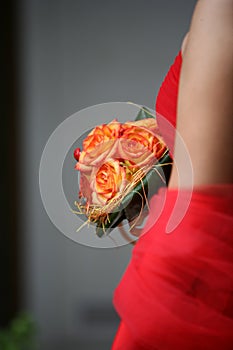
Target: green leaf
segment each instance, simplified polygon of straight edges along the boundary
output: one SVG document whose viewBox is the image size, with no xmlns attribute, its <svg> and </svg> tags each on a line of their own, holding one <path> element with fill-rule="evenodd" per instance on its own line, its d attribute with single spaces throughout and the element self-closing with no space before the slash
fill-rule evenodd
<svg viewBox="0 0 233 350">
<path fill-rule="evenodd" d="M 0 350 L 30 350 L 35 349 L 36 344 L 35 341 L 35 329 L 36 331 L 35 325 L 30 315 L 25 314 L 21 314 L 16 317 L 10 324 L 6 329 L 0 330 Z"/>
<path fill-rule="evenodd" d="M 155 118 L 155 117 L 149 109 L 143 106 L 140 110 L 136 117 L 135 121 L 141 120 L 149 118 Z"/>
<path fill-rule="evenodd" d="M 146 174 L 146 175 L 138 185 L 134 189 L 129 195 L 125 197 L 122 204 L 124 205 L 124 201 L 129 201 L 131 195 L 131 201 L 126 205 L 124 210 L 126 218 L 129 222 L 135 219 L 140 214 L 141 210 L 147 203 L 151 199 L 153 195 L 157 193 L 160 188 L 165 187 L 168 182 L 170 176 L 171 168 L 171 164 L 166 164 L 172 162 L 172 161 L 168 153 Z"/>
</svg>

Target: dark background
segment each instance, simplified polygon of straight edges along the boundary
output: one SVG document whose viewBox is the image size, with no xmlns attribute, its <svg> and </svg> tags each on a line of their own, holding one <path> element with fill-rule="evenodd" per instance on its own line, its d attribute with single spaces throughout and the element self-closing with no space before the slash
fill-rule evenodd
<svg viewBox="0 0 233 350">
<path fill-rule="evenodd" d="M 19 311 L 26 310 L 33 316 L 38 328 L 38 338 L 42 349 L 109 349 L 118 322 L 111 305 L 112 294 L 130 258 L 131 245 L 115 249 L 94 249 L 79 245 L 65 238 L 51 223 L 41 203 L 38 182 L 39 162 L 44 146 L 51 133 L 63 120 L 80 109 L 99 103 L 115 101 L 131 101 L 154 108 L 156 95 L 162 80 L 179 49 L 183 38 L 188 28 L 195 1 L 191 0 L 145 0 L 93 1 L 75 0 L 33 0 L 15 1 L 11 0 L 6 2 L 1 14 L 2 38 L 2 96 L 1 171 L 1 190 L 0 283 L 0 327 L 6 327 Z"/>
</svg>

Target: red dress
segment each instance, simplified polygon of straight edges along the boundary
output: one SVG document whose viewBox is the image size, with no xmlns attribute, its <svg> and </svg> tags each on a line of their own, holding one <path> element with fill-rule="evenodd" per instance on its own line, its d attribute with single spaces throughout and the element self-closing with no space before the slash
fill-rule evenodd
<svg viewBox="0 0 233 350">
<path fill-rule="evenodd" d="M 233 185 L 215 185 L 201 187 L 193 191 L 191 201 L 185 216 L 176 229 L 171 234 L 166 234 L 166 226 L 177 197 L 177 190 L 168 190 L 164 205 L 164 188 L 152 198 L 150 205 L 151 211 L 144 233 L 139 239 L 133 250 L 131 261 L 121 281 L 114 294 L 114 305 L 122 320 L 111 350 L 233 350 L 233 213 L 232 209 Z M 176 106 L 180 68 L 182 59 L 180 52 L 164 81 L 159 92 L 156 104 L 156 109 L 158 113 L 164 116 L 175 126 L 176 116 Z M 161 123 L 160 128 L 166 140 L 170 139 L 170 147 L 174 141 L 170 135 L 164 135 L 165 131 Z M 191 195 L 188 190 L 182 190 L 183 201 Z M 151 226 L 151 220 L 158 215 L 159 219 Z M 162 214 L 157 214 L 163 204 Z"/>
</svg>

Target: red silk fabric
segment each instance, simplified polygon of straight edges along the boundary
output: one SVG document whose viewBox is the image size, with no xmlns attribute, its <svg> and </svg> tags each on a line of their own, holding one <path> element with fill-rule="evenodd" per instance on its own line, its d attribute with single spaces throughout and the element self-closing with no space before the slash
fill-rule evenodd
<svg viewBox="0 0 233 350">
<path fill-rule="evenodd" d="M 167 222 L 176 201 L 177 190 L 168 190 L 166 201 L 161 215 L 157 222 L 143 235 L 139 239 L 133 250 L 132 259 L 114 295 L 114 305 L 122 320 L 113 345 L 112 350 L 217 350 L 233 350 L 233 214 L 232 209 L 233 185 L 218 185 L 205 188 L 193 191 L 191 202 L 187 212 L 183 220 L 173 232 L 169 234 L 165 233 Z M 151 213 L 160 210 L 164 197 L 163 190 L 151 200 Z M 183 190 L 184 199 L 188 192 Z"/>
<path fill-rule="evenodd" d="M 150 215 L 146 226 L 144 230 L 145 234 L 141 236 L 133 250 L 131 261 L 114 295 L 114 305 L 122 320 L 111 350 L 233 350 L 233 211 L 232 207 L 233 193 L 233 185 L 216 185 L 211 187 L 204 187 L 193 192 L 188 210 L 179 226 L 171 234 L 166 234 L 166 227 L 177 197 L 177 190 L 168 190 L 166 200 L 164 205 L 164 189 L 152 198 L 150 205 Z M 178 88 L 182 59 L 180 51 L 163 82 L 159 91 L 156 103 L 156 111 L 159 128 L 172 154 L 173 152 L 176 121 Z M 170 122 L 174 128 L 174 132 L 166 129 L 163 117 Z M 184 190 L 182 192 L 184 203 L 190 193 Z M 154 216 L 159 218 L 156 223 L 152 223 Z M 159 216 L 162 204 L 164 208 Z"/>
<path fill-rule="evenodd" d="M 158 125 L 162 135 L 163 135 L 164 139 L 170 150 L 171 154 L 173 154 L 174 142 L 176 122 L 177 112 L 177 100 L 179 83 L 182 61 L 181 50 L 176 57 L 174 62 L 171 66 L 159 90 L 156 102 L 155 108 L 157 117 Z M 170 128 L 168 129 L 164 123 L 164 118 L 171 123 L 174 128 Z"/>
</svg>

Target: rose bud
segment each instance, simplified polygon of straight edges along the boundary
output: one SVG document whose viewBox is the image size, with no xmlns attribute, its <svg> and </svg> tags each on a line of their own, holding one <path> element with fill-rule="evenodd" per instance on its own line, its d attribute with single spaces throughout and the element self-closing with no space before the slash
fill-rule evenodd
<svg viewBox="0 0 233 350">
<path fill-rule="evenodd" d="M 74 154 L 74 158 L 78 161 L 79 161 L 80 154 L 81 152 L 80 148 L 76 148 L 74 151 L 73 156 Z"/>
</svg>

